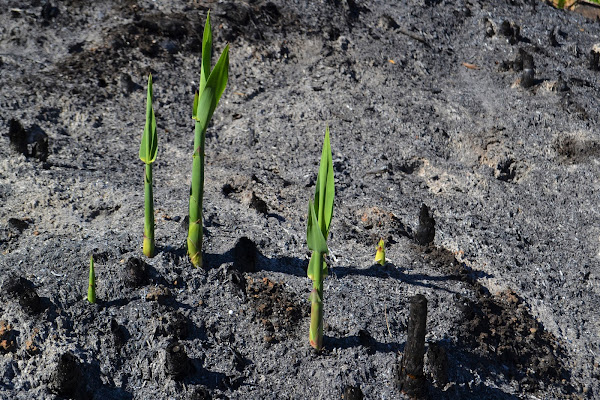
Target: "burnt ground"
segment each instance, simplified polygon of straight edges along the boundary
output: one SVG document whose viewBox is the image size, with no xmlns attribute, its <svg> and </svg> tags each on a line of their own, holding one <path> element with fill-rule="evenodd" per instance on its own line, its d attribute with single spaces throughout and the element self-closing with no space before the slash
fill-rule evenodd
<svg viewBox="0 0 600 400">
<path fill-rule="evenodd" d="M 364 1 L 360 0 L 280 1 L 4 1 L 0 11 L 0 393 L 1 399 L 268 399 L 403 398 L 397 386 L 398 367 L 407 339 L 408 309 L 411 296 L 422 293 L 428 300 L 425 367 L 429 397 L 455 399 L 563 399 L 600 398 L 600 204 L 599 64 L 600 28 L 598 21 L 536 1 Z M 194 269 L 187 259 L 185 245 L 193 133 L 191 107 L 199 76 L 202 27 L 210 8 L 216 53 L 230 42 L 230 80 L 207 133 L 204 220 L 204 270 Z M 330 276 L 325 281 L 325 351 L 315 354 L 308 343 L 310 281 L 306 276 L 309 253 L 305 241 L 307 201 L 313 194 L 325 125 L 330 125 L 337 195 L 329 243 Z M 152 73 L 160 149 L 154 171 L 157 256 L 149 260 L 141 254 L 143 223 L 143 165 L 137 157 L 144 120 L 147 73 Z M 91 306 L 86 300 L 89 255 L 96 259 L 98 303 Z M 385 238 L 388 263 L 382 266 L 373 262 L 378 238 Z"/>
</svg>

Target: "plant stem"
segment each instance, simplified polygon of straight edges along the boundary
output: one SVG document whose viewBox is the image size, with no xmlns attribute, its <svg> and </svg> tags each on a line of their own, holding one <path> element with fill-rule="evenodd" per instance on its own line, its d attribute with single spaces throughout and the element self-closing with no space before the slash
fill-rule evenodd
<svg viewBox="0 0 600 400">
<path fill-rule="evenodd" d="M 154 232 L 154 205 L 153 198 L 152 163 L 146 164 L 144 183 L 145 203 L 145 221 L 144 226 L 143 249 L 143 253 L 149 258 L 153 257 L 155 253 Z"/>
<path fill-rule="evenodd" d="M 194 151 L 193 156 L 192 179 L 190 192 L 189 215 L 189 228 L 187 241 L 188 253 L 192 263 L 196 267 L 202 267 L 202 245 L 203 233 L 202 212 L 204 173 L 205 130 L 200 122 L 196 121 L 195 126 Z"/>
<path fill-rule="evenodd" d="M 94 265 L 93 256 L 91 256 L 90 259 L 89 281 L 88 288 L 88 294 L 87 298 L 90 303 L 93 304 L 96 302 L 95 285 L 95 276 Z"/>
<path fill-rule="evenodd" d="M 317 257 L 317 267 L 314 272 L 313 289 L 310 296 L 311 304 L 311 318 L 309 334 L 309 340 L 312 347 L 318 351 L 322 350 L 323 336 L 323 277 L 322 275 L 324 258 L 322 253 L 317 252 L 313 252 L 313 257 Z"/>
</svg>

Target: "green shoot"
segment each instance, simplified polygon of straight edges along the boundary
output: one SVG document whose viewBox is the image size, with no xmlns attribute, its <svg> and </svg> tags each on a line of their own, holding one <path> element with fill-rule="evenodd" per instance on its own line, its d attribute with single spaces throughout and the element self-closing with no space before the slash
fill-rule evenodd
<svg viewBox="0 0 600 400">
<path fill-rule="evenodd" d="M 189 226 L 187 242 L 188 254 L 192 263 L 196 267 L 202 267 L 202 242 L 203 236 L 202 209 L 204 177 L 204 162 L 205 136 L 208 125 L 228 81 L 229 57 L 229 44 L 225 48 L 211 72 L 212 35 L 209 15 L 208 14 L 203 35 L 202 60 L 199 90 L 195 93 L 192 116 L 195 121 L 195 127 L 194 146 L 189 208 Z"/>
<path fill-rule="evenodd" d="M 145 214 L 143 244 L 143 253 L 148 257 L 153 257 L 155 252 L 154 231 L 154 211 L 152 173 L 152 164 L 155 160 L 157 155 L 157 141 L 156 120 L 152 105 L 152 98 L 153 94 L 152 87 L 152 77 L 150 74 L 148 79 L 147 94 L 146 120 L 139 151 L 139 157 L 146 165 L 144 183 L 145 205 Z"/>
<path fill-rule="evenodd" d="M 312 253 L 307 272 L 308 277 L 313 281 L 313 289 L 310 296 L 311 306 L 311 320 L 309 334 L 310 345 L 318 351 L 322 349 L 323 335 L 323 279 L 329 272 L 323 256 L 328 253 L 327 240 L 331 220 L 333 213 L 333 202 L 335 193 L 333 172 L 332 155 L 329 136 L 329 130 L 327 126 L 322 152 L 319 170 L 315 190 L 314 202 L 309 199 L 309 206 L 307 222 L 307 244 Z"/>
<path fill-rule="evenodd" d="M 96 302 L 95 285 L 95 276 L 94 265 L 93 254 L 90 258 L 89 282 L 88 289 L 88 293 L 87 298 L 90 303 L 93 304 Z"/>
<path fill-rule="evenodd" d="M 385 246 L 384 241 L 385 240 L 381 239 L 378 244 L 376 248 L 375 262 L 379 262 L 379 264 L 383 266 L 386 262 L 385 257 Z"/>
</svg>

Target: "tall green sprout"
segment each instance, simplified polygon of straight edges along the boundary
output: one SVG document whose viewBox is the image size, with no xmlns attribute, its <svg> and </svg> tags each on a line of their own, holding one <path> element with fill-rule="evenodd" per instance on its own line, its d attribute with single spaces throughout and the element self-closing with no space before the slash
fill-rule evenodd
<svg viewBox="0 0 600 400">
<path fill-rule="evenodd" d="M 90 265 L 88 285 L 88 293 L 87 298 L 90 303 L 93 304 L 96 302 L 95 283 L 95 278 L 94 263 L 93 256 L 91 256 L 90 259 Z"/>
<path fill-rule="evenodd" d="M 153 257 L 155 252 L 154 231 L 154 211 L 152 173 L 152 163 L 155 161 L 157 153 L 157 141 L 156 120 L 152 105 L 152 98 L 153 94 L 152 87 L 152 76 L 149 74 L 147 92 L 146 119 L 139 152 L 139 157 L 146 165 L 144 183 L 145 207 L 145 214 L 143 244 L 143 253 L 148 257 Z"/>
<path fill-rule="evenodd" d="M 190 189 L 189 216 L 189 228 L 187 242 L 188 254 L 192 263 L 196 267 L 202 267 L 202 240 L 203 236 L 202 209 L 204 174 L 204 161 L 205 137 L 206 129 L 228 81 L 229 55 L 229 45 L 226 46 L 215 66 L 211 72 L 212 44 L 212 35 L 209 15 L 208 14 L 203 35 L 201 71 L 199 88 L 195 95 L 194 99 L 192 116 L 195 121 L 195 130 L 191 188 Z"/>
<path fill-rule="evenodd" d="M 309 206 L 307 222 L 307 244 L 312 253 L 307 272 L 308 277 L 313 281 L 313 289 L 310 296 L 311 306 L 311 318 L 309 336 L 311 346 L 317 350 L 321 350 L 323 339 L 323 279 L 328 273 L 327 265 L 324 260 L 324 255 L 328 253 L 327 240 L 333 213 L 334 190 L 334 181 L 331 149 L 329 135 L 329 129 L 327 126 L 322 152 L 319 170 L 315 190 L 314 202 L 309 200 Z"/>
</svg>

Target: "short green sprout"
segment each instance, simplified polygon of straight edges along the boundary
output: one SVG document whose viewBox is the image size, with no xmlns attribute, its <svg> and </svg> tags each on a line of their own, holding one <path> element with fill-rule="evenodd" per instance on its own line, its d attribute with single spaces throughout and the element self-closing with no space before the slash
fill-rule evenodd
<svg viewBox="0 0 600 400">
<path fill-rule="evenodd" d="M 146 165 L 144 181 L 145 207 L 144 235 L 143 240 L 143 253 L 148 257 L 153 257 L 155 253 L 154 228 L 154 212 L 152 172 L 152 164 L 155 160 L 157 155 L 157 147 L 158 143 L 157 139 L 156 120 L 152 105 L 152 77 L 150 74 L 148 80 L 147 93 L 146 120 L 139 151 L 139 157 Z"/>
<path fill-rule="evenodd" d="M 329 130 L 327 126 L 315 190 L 314 202 L 309 200 L 309 206 L 307 222 L 307 244 L 312 253 L 307 272 L 308 277 L 313 281 L 313 289 L 310 296 L 311 306 L 311 318 L 309 334 L 310 345 L 317 350 L 322 350 L 323 334 L 323 279 L 329 272 L 323 256 L 328 253 L 327 240 L 331 219 L 332 221 L 334 194 L 335 194 L 332 158 L 329 135 Z"/>
<path fill-rule="evenodd" d="M 378 244 L 376 248 L 375 262 L 379 262 L 379 264 L 383 266 L 386 262 L 385 257 L 385 246 L 384 241 L 385 240 L 381 239 Z"/>
<path fill-rule="evenodd" d="M 202 243 L 203 233 L 202 210 L 204 175 L 204 164 L 205 134 L 210 120 L 225 88 L 228 81 L 229 55 L 229 45 L 226 46 L 215 66 L 211 72 L 212 37 L 210 21 L 210 15 L 207 16 L 203 37 L 201 71 L 199 88 L 194 97 L 192 116 L 195 121 L 195 130 L 191 188 L 190 189 L 189 216 L 189 226 L 187 242 L 187 252 L 194 267 L 202 267 Z"/>
<path fill-rule="evenodd" d="M 93 304 L 96 302 L 95 283 L 95 276 L 94 265 L 93 254 L 90 258 L 89 282 L 88 289 L 88 293 L 87 298 L 90 303 Z"/>
</svg>

